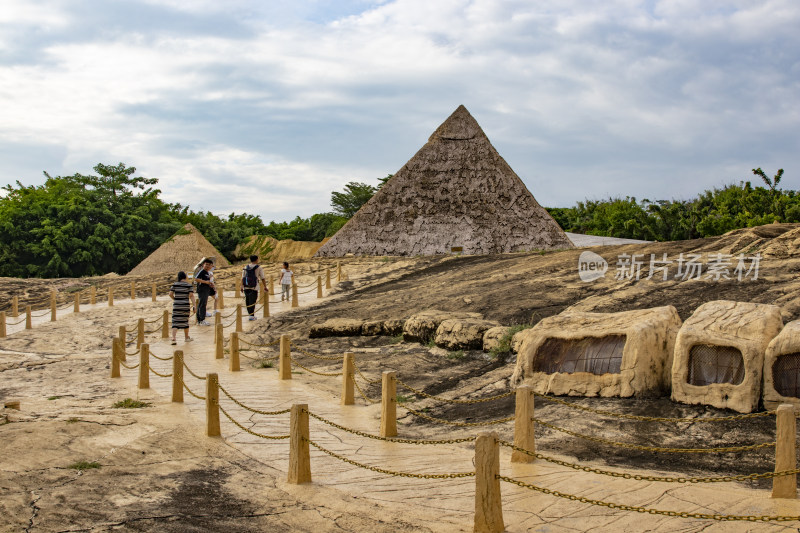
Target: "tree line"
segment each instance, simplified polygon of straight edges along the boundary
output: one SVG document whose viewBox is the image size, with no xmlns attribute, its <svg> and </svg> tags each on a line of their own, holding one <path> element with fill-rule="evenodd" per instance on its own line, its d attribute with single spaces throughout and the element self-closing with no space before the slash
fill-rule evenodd
<svg viewBox="0 0 800 533">
<path fill-rule="evenodd" d="M 720 235 L 732 230 L 777 222 L 800 222 L 800 194 L 793 190 L 781 190 L 778 186 L 783 175 L 782 168 L 771 179 L 759 168 L 752 171 L 766 186 L 754 186 L 748 181 L 707 190 L 692 200 L 638 200 L 634 197 L 612 198 L 605 200 L 587 200 L 569 208 L 546 208 L 551 215 L 565 231 L 593 235 L 659 241 L 685 240 Z"/>
<path fill-rule="evenodd" d="M 97 164 L 94 168 L 96 175 L 49 176 L 42 186 L 6 185 L 0 201 L 0 277 L 75 277 L 128 272 L 186 224 L 191 222 L 225 257 L 232 258 L 237 245 L 252 235 L 266 235 L 281 240 L 319 241 L 331 236 L 349 220 L 393 175 L 379 179 L 377 186 L 352 181 L 331 195 L 331 212 L 315 214 L 308 218 L 297 217 L 291 221 L 266 223 L 257 215 L 231 213 L 225 218 L 209 212 L 193 212 L 189 207 L 161 201 L 156 179 L 134 176 L 136 168 L 120 163 L 116 165 Z M 760 168 L 752 171 L 767 185 L 754 187 L 748 182 L 707 191 L 690 201 L 638 201 L 632 197 L 580 202 L 572 208 L 547 208 L 565 231 L 598 235 L 650 240 L 678 240 L 717 235 L 738 228 L 779 222 L 800 222 L 800 195 L 795 191 L 778 189 L 783 169 L 770 180 Z"/>
</svg>

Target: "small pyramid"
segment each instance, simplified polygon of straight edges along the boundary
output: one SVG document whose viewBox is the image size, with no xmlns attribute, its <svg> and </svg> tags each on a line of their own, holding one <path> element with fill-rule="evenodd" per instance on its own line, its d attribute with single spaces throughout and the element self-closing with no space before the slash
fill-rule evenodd
<svg viewBox="0 0 800 533">
<path fill-rule="evenodd" d="M 315 255 L 319 257 L 355 255 L 429 255 L 462 252 L 466 254 L 506 253 L 525 250 L 571 248 L 573 244 L 551 216 L 538 203 L 521 180 L 495 149 L 477 122 L 462 104 L 436 129 L 427 142 Z"/>
<path fill-rule="evenodd" d="M 168 239 L 157 249 L 128 273 L 132 275 L 144 275 L 157 273 L 185 271 L 187 274 L 191 274 L 196 263 L 204 257 L 213 258 L 217 267 L 226 267 L 231 265 L 225 258 L 191 223 L 187 223 L 174 235 Z"/>
</svg>

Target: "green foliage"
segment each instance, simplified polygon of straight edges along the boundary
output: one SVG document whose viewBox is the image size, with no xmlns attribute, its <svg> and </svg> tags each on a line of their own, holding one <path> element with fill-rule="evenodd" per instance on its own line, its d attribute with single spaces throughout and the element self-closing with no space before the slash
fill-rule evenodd
<svg viewBox="0 0 800 533">
<path fill-rule="evenodd" d="M 404 339 L 403 338 L 403 333 L 390 337 L 390 344 L 395 344 L 402 343 Z"/>
<path fill-rule="evenodd" d="M 463 350 L 459 350 L 457 351 L 450 351 L 447 356 L 448 359 L 455 360 L 460 360 L 464 358 L 465 354 Z"/>
<path fill-rule="evenodd" d="M 511 352 L 511 343 L 514 335 L 520 331 L 531 328 L 531 325 L 514 325 L 508 329 L 508 330 L 499 340 L 498 345 L 489 350 L 490 357 L 493 359 L 501 355 L 507 354 Z"/>
<path fill-rule="evenodd" d="M 302 218 L 298 216 L 290 222 L 270 222 L 264 229 L 264 231 L 259 233 L 273 237 L 279 240 L 291 239 L 297 241 L 321 241 L 326 237 L 330 237 L 347 222 L 347 218 L 331 213 L 321 213 L 313 215 L 307 219 Z"/>
<path fill-rule="evenodd" d="M 332 192 L 331 199 L 331 205 L 335 214 L 349 219 L 374 195 L 377 190 L 374 186 L 359 182 L 350 182 L 345 185 L 345 192 Z M 386 181 L 381 180 L 383 185 Z M 388 176 L 385 180 L 388 180 Z"/>
<path fill-rule="evenodd" d="M 152 403 L 131 399 L 133 398 L 127 398 L 121 401 L 115 402 L 112 406 L 112 408 L 118 408 L 131 409 L 149 407 Z"/>
<path fill-rule="evenodd" d="M 413 396 L 400 394 L 396 394 L 396 402 L 399 403 L 405 403 L 413 400 Z"/>
<path fill-rule="evenodd" d="M 273 368 L 274 365 L 272 361 L 264 359 L 260 359 L 256 364 L 257 369 L 258 368 Z"/>
<path fill-rule="evenodd" d="M 97 469 L 101 468 L 100 463 L 96 462 L 78 461 L 67 466 L 67 468 L 72 469 L 80 470 Z"/>
<path fill-rule="evenodd" d="M 594 235 L 658 241 L 681 240 L 720 235 L 732 230 L 777 222 L 800 222 L 800 194 L 792 190 L 783 191 L 777 188 L 783 174 L 782 168 L 771 180 L 760 168 L 752 170 L 768 187 L 753 187 L 749 181 L 708 190 L 690 201 L 652 201 L 645 199 L 638 201 L 633 197 L 613 198 L 603 201 L 588 200 L 577 204 L 575 208 L 548 208 L 549 212 L 565 231 Z"/>
<path fill-rule="evenodd" d="M 66 423 L 71 424 L 76 423 L 80 421 L 77 417 L 72 417 L 68 419 L 67 418 Z"/>
</svg>

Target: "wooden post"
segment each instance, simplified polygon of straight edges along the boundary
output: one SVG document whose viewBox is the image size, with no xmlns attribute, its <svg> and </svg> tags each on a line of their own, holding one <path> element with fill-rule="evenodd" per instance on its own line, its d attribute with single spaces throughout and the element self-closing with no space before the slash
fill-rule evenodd
<svg viewBox="0 0 800 533">
<path fill-rule="evenodd" d="M 156 302 L 157 300 L 157 287 L 156 283 L 153 283 L 152 285 L 151 294 L 151 298 L 152 302 Z"/>
<path fill-rule="evenodd" d="M 7 334 L 6 327 L 6 313 L 7 312 L 4 311 L 0 312 L 0 338 L 5 338 Z"/>
<path fill-rule="evenodd" d="M 172 398 L 172 402 L 182 403 L 184 401 L 183 392 L 183 352 L 180 350 L 175 350 L 173 357 Z"/>
<path fill-rule="evenodd" d="M 274 296 L 274 281 L 273 276 L 269 276 L 268 290 L 268 294 L 272 296 Z"/>
<path fill-rule="evenodd" d="M 140 359 L 139 374 L 138 389 L 147 389 L 150 387 L 149 382 L 149 344 L 142 344 L 140 348 Z"/>
<path fill-rule="evenodd" d="M 16 319 L 19 315 L 18 308 L 18 295 L 17 297 L 16 295 L 12 297 L 11 306 L 11 317 Z"/>
<path fill-rule="evenodd" d="M 284 380 L 292 379 L 291 370 L 291 346 L 290 337 L 287 335 L 281 335 L 280 340 L 279 365 L 279 379 Z"/>
<path fill-rule="evenodd" d="M 216 373 L 208 373 L 206 381 L 206 403 L 207 425 L 207 436 L 221 436 L 220 425 L 218 400 L 219 398 L 218 381 Z"/>
<path fill-rule="evenodd" d="M 331 287 L 331 281 L 330 268 L 326 268 L 326 283 L 325 285 L 326 289 L 330 289 Z"/>
<path fill-rule="evenodd" d="M 270 316 L 269 303 L 269 295 L 267 291 L 262 291 L 263 313 L 263 318 L 267 318 Z"/>
<path fill-rule="evenodd" d="M 120 356 L 119 358 L 120 342 L 118 337 L 112 337 L 112 358 L 110 372 L 110 378 L 120 378 Z"/>
<path fill-rule="evenodd" d="M 74 296 L 74 310 L 73 308 L 74 313 L 80 313 L 80 293 L 76 293 Z"/>
<path fill-rule="evenodd" d="M 135 282 L 131 282 L 130 288 L 130 292 L 131 300 L 135 300 L 136 298 L 136 286 Z"/>
<path fill-rule="evenodd" d="M 51 321 L 56 321 L 57 317 L 56 318 L 57 310 L 57 294 L 55 290 L 54 290 L 50 292 L 51 296 L 50 298 L 51 316 Z"/>
<path fill-rule="evenodd" d="M 321 276 L 317 276 L 317 298 L 320 299 L 323 297 L 322 292 L 322 281 Z"/>
<path fill-rule="evenodd" d="M 139 348 L 144 342 L 144 318 L 140 318 L 140 319 L 136 321 L 136 347 Z"/>
<path fill-rule="evenodd" d="M 237 304 L 236 315 L 236 324 L 235 331 L 238 332 L 243 332 L 242 317 L 243 312 L 242 311 L 242 304 Z"/>
<path fill-rule="evenodd" d="M 114 305 L 114 290 L 112 286 L 108 286 L 108 306 L 111 307 Z"/>
<path fill-rule="evenodd" d="M 217 335 L 218 330 L 217 328 L 218 326 L 222 326 L 221 315 L 222 314 L 216 313 L 214 316 L 214 330 L 215 334 L 214 341 L 216 344 L 218 333 Z"/>
<path fill-rule="evenodd" d="M 531 386 L 527 385 L 517 387 L 516 392 L 515 425 L 514 438 L 514 445 L 534 453 L 535 451 L 535 444 L 534 423 L 532 419 L 534 415 L 534 392 Z M 511 454 L 511 462 L 522 463 L 530 463 L 535 461 L 535 457 L 515 450 Z"/>
<path fill-rule="evenodd" d="M 230 364 L 229 368 L 231 372 L 240 371 L 239 344 L 239 333 L 233 332 L 230 336 Z"/>
<path fill-rule="evenodd" d="M 237 278 L 236 281 L 235 294 L 236 292 L 235 298 L 240 298 L 242 293 L 242 282 L 241 278 Z"/>
<path fill-rule="evenodd" d="M 93 284 L 90 288 L 90 304 L 95 306 L 96 302 L 96 288 Z"/>
<path fill-rule="evenodd" d="M 288 475 L 288 482 L 292 484 L 298 484 L 312 482 L 311 476 L 309 446 L 309 423 L 308 408 L 307 404 L 296 404 L 291 407 L 290 416 L 290 453 Z"/>
<path fill-rule="evenodd" d="M 127 361 L 128 357 L 125 352 L 125 348 L 128 344 L 128 334 L 125 330 L 125 326 L 123 325 L 119 327 L 119 341 L 122 348 L 122 352 L 119 357 L 120 361 Z"/>
<path fill-rule="evenodd" d="M 292 300 L 291 307 L 297 307 L 299 306 L 298 299 L 297 284 L 296 283 L 292 283 Z"/>
<path fill-rule="evenodd" d="M 343 281 L 342 280 L 342 271 L 341 262 L 337 262 L 337 282 Z"/>
<path fill-rule="evenodd" d="M 223 310 L 224 308 L 224 289 L 220 284 L 216 284 L 217 298 L 217 306 L 218 310 Z"/>
<path fill-rule="evenodd" d="M 220 359 L 224 358 L 224 337 L 223 326 L 221 323 L 216 325 L 215 329 L 216 331 L 216 339 L 215 358 Z"/>
<path fill-rule="evenodd" d="M 475 455 L 474 464 L 476 469 L 475 482 L 476 480 L 475 498 L 474 533 L 502 533 L 505 529 L 502 512 L 502 506 L 499 476 L 500 472 L 499 461 L 499 444 L 496 432 L 479 434 L 475 442 Z"/>
<path fill-rule="evenodd" d="M 354 405 L 354 381 L 355 377 L 354 366 L 354 362 L 355 354 L 348 352 L 344 354 L 343 364 L 342 387 L 342 392 L 341 405 Z"/>
<path fill-rule="evenodd" d="M 396 371 L 384 371 L 382 374 L 382 408 L 381 419 L 380 436 L 385 437 L 393 437 L 397 436 L 396 411 L 397 406 L 396 391 Z"/>
<path fill-rule="evenodd" d="M 25 329 L 28 330 L 32 329 L 32 310 L 30 305 L 26 305 L 26 318 Z"/>
<path fill-rule="evenodd" d="M 789 404 L 781 404 L 776 411 L 776 437 L 775 460 L 775 472 L 796 469 L 795 449 L 796 445 L 796 420 L 793 406 Z M 772 498 L 796 498 L 797 474 L 773 477 Z"/>
<path fill-rule="evenodd" d="M 169 325 L 170 327 L 169 320 L 169 311 L 165 310 L 163 311 L 162 328 L 162 339 L 168 339 L 170 330 Z"/>
</svg>

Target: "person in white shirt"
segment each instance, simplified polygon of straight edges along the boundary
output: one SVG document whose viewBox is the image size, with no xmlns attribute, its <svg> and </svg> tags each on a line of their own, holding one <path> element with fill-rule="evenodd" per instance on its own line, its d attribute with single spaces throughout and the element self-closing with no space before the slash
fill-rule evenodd
<svg viewBox="0 0 800 533">
<path fill-rule="evenodd" d="M 292 285 L 293 281 L 293 272 L 289 269 L 289 265 L 288 261 L 283 263 L 283 268 L 281 269 L 280 280 L 282 292 L 281 297 L 281 301 L 290 301 L 290 289 Z"/>
</svg>

